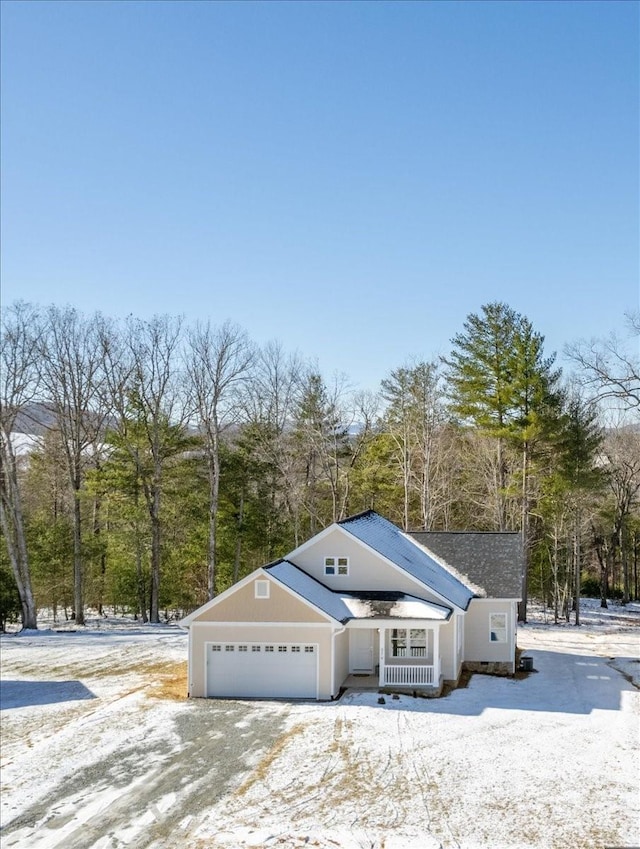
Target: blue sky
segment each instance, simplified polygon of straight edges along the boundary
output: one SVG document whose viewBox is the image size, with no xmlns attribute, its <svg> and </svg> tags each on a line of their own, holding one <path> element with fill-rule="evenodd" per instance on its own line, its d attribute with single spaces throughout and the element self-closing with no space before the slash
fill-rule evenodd
<svg viewBox="0 0 640 849">
<path fill-rule="evenodd" d="M 389 371 L 412 357 L 428 358 L 447 353 L 466 316 L 491 300 L 502 300 L 529 317 L 559 354 L 566 342 L 623 329 L 623 313 L 639 306 L 639 4 L 630 2 L 399 2 L 395 3 L 17 2 L 3 0 L 2 15 L 2 300 L 68 304 L 113 315 L 167 313 L 239 323 L 260 344 L 272 338 L 316 361 L 325 377 L 343 371 L 360 388 L 374 388 Z"/>
</svg>

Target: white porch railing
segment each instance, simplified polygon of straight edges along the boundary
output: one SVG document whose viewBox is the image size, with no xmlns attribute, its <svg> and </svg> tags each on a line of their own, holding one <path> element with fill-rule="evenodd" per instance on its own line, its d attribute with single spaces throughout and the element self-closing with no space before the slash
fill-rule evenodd
<svg viewBox="0 0 640 849">
<path fill-rule="evenodd" d="M 433 685 L 434 681 L 434 666 L 402 665 L 383 666 L 381 680 L 381 685 L 401 685 L 405 686 L 418 685 Z"/>
</svg>

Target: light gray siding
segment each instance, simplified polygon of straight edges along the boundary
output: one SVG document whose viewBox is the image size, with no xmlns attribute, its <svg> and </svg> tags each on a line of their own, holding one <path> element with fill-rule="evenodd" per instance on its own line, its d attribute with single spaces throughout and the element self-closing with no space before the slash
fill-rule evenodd
<svg viewBox="0 0 640 849">
<path fill-rule="evenodd" d="M 515 640 L 516 618 L 516 602 L 508 600 L 484 599 L 475 599 L 471 602 L 465 617 L 464 627 L 465 641 L 464 661 L 473 662 L 494 662 L 511 663 L 515 672 Z M 506 642 L 495 642 L 491 640 L 490 625 L 490 617 L 492 613 L 506 613 Z"/>
</svg>

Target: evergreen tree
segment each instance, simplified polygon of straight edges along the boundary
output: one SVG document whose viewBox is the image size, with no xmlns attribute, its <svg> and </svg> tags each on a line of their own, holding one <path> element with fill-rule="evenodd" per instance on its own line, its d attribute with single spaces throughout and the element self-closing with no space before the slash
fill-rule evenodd
<svg viewBox="0 0 640 849">
<path fill-rule="evenodd" d="M 447 376 L 453 411 L 465 421 L 475 424 L 482 432 L 496 440 L 497 452 L 497 486 L 495 490 L 498 529 L 505 530 L 507 526 L 507 466 L 505 448 L 510 443 L 518 449 L 521 457 L 520 475 L 521 485 L 521 527 L 525 557 L 522 599 L 519 615 L 526 622 L 530 550 L 529 523 L 531 504 L 530 480 L 532 460 L 536 449 L 552 432 L 558 420 L 559 410 L 559 397 L 556 387 L 560 373 L 552 369 L 554 357 L 544 358 L 543 353 L 544 337 L 534 331 L 530 321 L 503 303 L 492 303 L 482 307 L 482 315 L 470 315 L 465 323 L 465 333 L 459 334 L 452 340 L 454 347 L 448 365 Z"/>
</svg>

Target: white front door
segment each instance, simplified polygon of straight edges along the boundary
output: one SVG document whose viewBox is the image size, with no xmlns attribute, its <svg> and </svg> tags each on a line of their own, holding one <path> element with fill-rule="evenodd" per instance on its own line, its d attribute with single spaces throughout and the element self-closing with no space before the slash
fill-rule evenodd
<svg viewBox="0 0 640 849">
<path fill-rule="evenodd" d="M 374 666 L 374 633 L 373 629 L 351 629 L 350 632 L 350 672 L 373 672 Z"/>
</svg>

